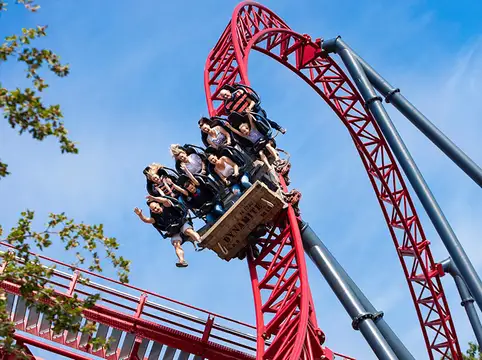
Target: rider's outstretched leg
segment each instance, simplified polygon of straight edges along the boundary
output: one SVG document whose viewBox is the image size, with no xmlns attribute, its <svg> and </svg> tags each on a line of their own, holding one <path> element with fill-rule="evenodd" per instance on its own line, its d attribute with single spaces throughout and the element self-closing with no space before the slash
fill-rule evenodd
<svg viewBox="0 0 482 360">
<path fill-rule="evenodd" d="M 260 158 L 263 162 L 268 168 L 271 172 L 273 169 L 273 168 L 263 150 L 260 150 L 259 152 L 259 156 Z"/>
<path fill-rule="evenodd" d="M 187 267 L 188 265 L 184 258 L 184 252 L 181 245 L 182 241 L 179 239 L 172 239 L 171 242 L 175 249 L 175 251 L 179 261 L 176 264 L 177 267 Z"/>
<path fill-rule="evenodd" d="M 266 148 L 273 157 L 274 157 L 274 161 L 275 163 L 280 161 L 280 158 L 278 153 L 276 149 L 269 143 L 267 145 L 266 143 Z"/>
<path fill-rule="evenodd" d="M 183 233 L 184 234 L 189 237 L 195 248 L 195 251 L 200 251 L 203 249 L 200 244 L 201 242 L 201 236 L 191 227 L 187 224 L 185 224 L 182 229 Z"/>
</svg>

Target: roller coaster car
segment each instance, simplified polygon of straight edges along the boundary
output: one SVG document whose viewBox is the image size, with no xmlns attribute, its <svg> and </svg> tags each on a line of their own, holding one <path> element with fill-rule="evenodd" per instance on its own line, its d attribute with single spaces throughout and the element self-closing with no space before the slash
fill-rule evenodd
<svg viewBox="0 0 482 360">
<path fill-rule="evenodd" d="M 269 171 L 265 164 L 246 153 L 236 148 L 230 147 L 226 147 L 218 151 L 220 156 L 227 156 L 237 163 L 240 168 L 239 170 L 240 176 L 244 173 L 248 173 L 251 184 L 258 180 L 262 182 L 273 191 L 277 191 L 279 188 L 279 180 Z M 223 186 L 220 192 L 220 199 L 225 209 L 228 209 L 235 204 L 238 199 L 230 190 L 230 189 Z M 209 164 L 210 174 L 220 183 L 222 182 L 213 170 L 213 165 Z M 237 179 L 230 179 L 235 182 Z"/>
<path fill-rule="evenodd" d="M 268 223 L 281 211 L 285 204 L 281 195 L 272 191 L 264 184 L 257 180 L 226 213 L 212 226 L 202 235 L 202 246 L 212 250 L 221 258 L 228 261 L 236 257 L 243 258 L 248 247 L 253 244 L 250 243 L 250 235 L 261 226 Z"/>
</svg>

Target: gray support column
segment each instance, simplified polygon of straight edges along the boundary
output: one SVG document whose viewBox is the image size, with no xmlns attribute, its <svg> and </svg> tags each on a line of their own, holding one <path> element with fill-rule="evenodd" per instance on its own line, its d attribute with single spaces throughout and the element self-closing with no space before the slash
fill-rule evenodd
<svg viewBox="0 0 482 360">
<path fill-rule="evenodd" d="M 373 86 L 384 96 L 387 103 L 391 103 L 396 108 L 426 136 L 478 185 L 482 188 L 482 169 L 458 147 L 440 130 L 400 93 L 399 89 L 394 87 L 379 74 L 365 61 L 357 54 L 339 37 L 336 41 L 343 47 L 349 50 L 359 62 Z"/>
<path fill-rule="evenodd" d="M 375 321 L 376 326 L 396 355 L 401 360 L 416 360 L 383 318 L 383 312 L 378 312 L 372 304 L 346 272 L 341 265 L 335 258 L 308 224 L 303 221 L 301 231 L 302 239 L 305 251 L 311 259 L 315 265 L 319 268 L 319 264 L 323 261 L 323 256 L 329 259 L 341 278 L 346 282 L 367 312 L 376 315 L 380 315 Z"/>
<path fill-rule="evenodd" d="M 376 314 L 371 314 L 367 312 L 349 285 L 344 280 L 337 270 L 336 266 L 326 254 L 320 253 L 317 264 L 318 268 L 341 303 L 351 318 L 353 328 L 360 331 L 375 354 L 378 359 L 394 360 L 398 359 L 395 354 L 376 326 L 374 321 L 376 318 Z"/>
<path fill-rule="evenodd" d="M 478 275 L 442 211 L 411 155 L 382 104 L 382 99 L 377 96 L 361 66 L 352 53 L 338 42 L 339 38 L 325 41 L 323 47 L 325 51 L 338 53 L 346 66 L 374 118 L 377 122 L 395 156 L 412 186 L 451 257 L 465 280 L 480 309 L 482 309 L 482 283 Z"/>
<path fill-rule="evenodd" d="M 441 264 L 445 272 L 449 274 L 453 277 L 461 299 L 461 304 L 465 309 L 476 338 L 479 346 L 479 348 L 482 344 L 482 326 L 474 304 L 474 300 L 470 293 L 465 282 L 457 268 L 452 262 L 451 257 L 441 262 Z"/>
</svg>

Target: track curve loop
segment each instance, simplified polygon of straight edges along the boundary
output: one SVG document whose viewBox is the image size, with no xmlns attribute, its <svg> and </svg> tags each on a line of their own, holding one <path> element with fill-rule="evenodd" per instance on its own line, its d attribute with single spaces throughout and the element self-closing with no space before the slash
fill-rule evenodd
<svg viewBox="0 0 482 360">
<path fill-rule="evenodd" d="M 211 116 L 224 114 L 223 106 L 218 94 L 223 85 L 238 82 L 249 85 L 248 62 L 250 50 L 255 50 L 269 56 L 297 74 L 302 79 L 329 105 L 347 128 L 365 168 L 380 205 L 409 287 L 430 359 L 457 359 L 461 354 L 453 322 L 440 279 L 442 268 L 434 261 L 429 244 L 407 187 L 393 155 L 378 126 L 366 108 L 363 100 L 349 78 L 334 60 L 321 51 L 321 40 L 312 41 L 309 36 L 296 33 L 277 15 L 262 5 L 249 1 L 239 3 L 234 11 L 232 19 L 208 56 L 204 75 L 207 104 Z M 313 359 L 322 351 L 315 339 L 322 337 L 317 325 L 306 273 L 306 267 L 296 218 L 289 215 L 292 210 L 288 209 L 282 216 L 283 220 L 275 226 L 278 234 L 261 244 L 267 254 L 271 254 L 270 260 L 250 258 L 249 263 L 253 285 L 258 331 L 258 359 Z M 266 305 L 279 295 L 277 306 L 285 306 L 295 292 L 301 299 L 296 305 L 296 310 L 280 312 Z M 266 346 L 263 339 L 274 335 L 271 345 Z M 271 280 L 276 279 L 274 285 L 265 279 L 267 272 Z M 284 257 L 291 251 L 293 262 Z M 263 290 L 269 291 L 268 296 L 262 295 Z M 289 278 L 296 273 L 297 279 Z M 274 316 L 268 321 L 267 314 Z M 260 278 L 260 268 L 264 272 Z"/>
</svg>

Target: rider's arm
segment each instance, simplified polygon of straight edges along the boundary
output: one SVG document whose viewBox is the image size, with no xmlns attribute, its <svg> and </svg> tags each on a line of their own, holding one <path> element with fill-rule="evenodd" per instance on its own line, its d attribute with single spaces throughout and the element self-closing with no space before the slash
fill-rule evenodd
<svg viewBox="0 0 482 360">
<path fill-rule="evenodd" d="M 147 197 L 148 199 L 156 201 L 160 203 L 164 206 L 167 207 L 171 207 L 172 205 L 171 201 L 168 199 L 164 197 L 156 197 L 149 195 Z"/>
<path fill-rule="evenodd" d="M 219 171 L 217 170 L 219 169 L 214 168 L 214 170 L 221 180 L 227 185 L 229 185 L 229 182 L 225 176 Z"/>
<path fill-rule="evenodd" d="M 226 121 L 226 126 L 234 133 L 242 137 L 245 137 L 241 132 L 233 127 L 227 122 Z"/>
<path fill-rule="evenodd" d="M 215 145 L 209 136 L 208 138 L 207 136 L 207 140 L 208 144 L 212 146 L 213 147 L 215 147 Z"/>
<path fill-rule="evenodd" d="M 162 186 L 155 186 L 155 191 L 156 189 L 158 193 L 162 196 L 166 196 L 166 195 L 163 191 L 161 187 Z"/>
<path fill-rule="evenodd" d="M 150 217 L 146 217 L 139 208 L 135 208 L 134 211 L 139 217 L 142 222 L 152 224 L 156 221 L 154 219 Z"/>
<path fill-rule="evenodd" d="M 231 166 L 233 167 L 234 171 L 233 175 L 235 176 L 239 175 L 239 167 L 234 161 L 227 157 L 224 157 L 225 162 Z"/>
<path fill-rule="evenodd" d="M 257 129 L 256 125 L 254 121 L 255 119 L 253 115 L 249 113 L 248 112 L 247 116 L 249 120 L 250 125 L 250 129 L 253 130 L 253 129 Z"/>
<path fill-rule="evenodd" d="M 227 145 L 230 145 L 231 143 L 231 138 L 230 134 L 223 128 L 224 127 L 218 126 L 220 132 L 225 136 L 227 143 Z"/>
<path fill-rule="evenodd" d="M 247 111 L 252 111 L 252 110 L 256 104 L 256 102 L 254 100 L 250 99 L 249 98 L 250 102 L 248 106 Z"/>
<path fill-rule="evenodd" d="M 247 110 L 249 113 L 255 107 L 257 102 L 252 98 L 252 94 L 244 89 L 242 90 L 248 95 L 248 99 L 249 103 Z"/>
<path fill-rule="evenodd" d="M 172 187 L 176 190 L 182 194 L 186 196 L 188 195 L 188 192 L 183 188 L 174 183 L 172 183 Z"/>
<path fill-rule="evenodd" d="M 195 186 L 199 186 L 200 185 L 198 181 L 189 170 L 185 169 L 187 170 L 186 172 L 187 176 L 188 176 Z M 186 196 L 188 195 L 186 191 Z"/>
</svg>

